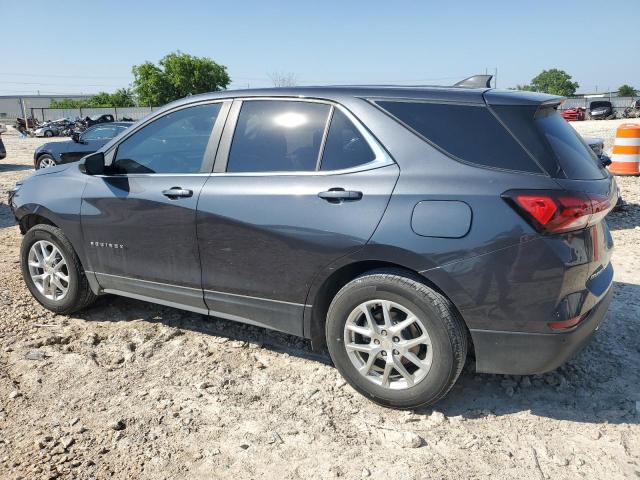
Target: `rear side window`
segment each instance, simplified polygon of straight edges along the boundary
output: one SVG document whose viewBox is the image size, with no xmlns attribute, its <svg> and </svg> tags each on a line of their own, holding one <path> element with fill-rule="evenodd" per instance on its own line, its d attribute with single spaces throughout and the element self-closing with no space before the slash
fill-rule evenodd
<svg viewBox="0 0 640 480">
<path fill-rule="evenodd" d="M 227 163 L 227 172 L 259 172 L 312 171 L 316 169 L 323 137 L 331 107 L 325 104 L 296 101 L 262 100 L 252 100 L 243 102 L 239 115 Z"/>
<path fill-rule="evenodd" d="M 482 166 L 536 173 L 542 172 L 533 160 L 487 108 L 482 106 L 400 101 L 378 101 L 378 105 L 410 128 L 422 137 L 442 150 L 462 161 Z"/>
<path fill-rule="evenodd" d="M 336 170 L 350 168 L 371 162 L 376 158 L 374 153 L 359 131 L 340 109 L 335 109 L 331 121 L 331 123 L 325 144 L 321 166 L 321 170 Z"/>
</svg>

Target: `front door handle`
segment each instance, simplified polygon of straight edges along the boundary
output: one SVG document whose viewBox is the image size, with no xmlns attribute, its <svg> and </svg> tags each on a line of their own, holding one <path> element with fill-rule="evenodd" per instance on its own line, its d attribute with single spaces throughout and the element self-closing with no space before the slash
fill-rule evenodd
<svg viewBox="0 0 640 480">
<path fill-rule="evenodd" d="M 359 191 L 345 190 L 342 188 L 332 188 L 328 190 L 318 193 L 318 197 L 328 201 L 331 203 L 339 203 L 343 201 L 353 201 L 360 200 L 363 196 L 362 192 Z"/>
<path fill-rule="evenodd" d="M 193 195 L 193 191 L 188 189 L 183 189 L 180 187 L 173 187 L 169 189 L 162 191 L 162 194 L 170 199 L 185 198 L 191 197 Z"/>
</svg>

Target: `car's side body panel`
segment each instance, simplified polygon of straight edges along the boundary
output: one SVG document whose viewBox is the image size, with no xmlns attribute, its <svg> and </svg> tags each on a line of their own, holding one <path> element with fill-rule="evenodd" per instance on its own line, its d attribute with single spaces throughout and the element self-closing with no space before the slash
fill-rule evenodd
<svg viewBox="0 0 640 480">
<path fill-rule="evenodd" d="M 82 224 L 85 247 L 87 251 L 87 270 L 95 272 L 102 289 L 125 292 L 134 287 L 133 293 L 152 298 L 163 298 L 174 303 L 206 311 L 202 298 L 199 256 L 195 230 L 196 208 L 199 192 L 207 179 L 207 175 L 187 175 L 183 176 L 164 175 L 98 176 L 88 178 L 82 201 Z M 172 200 L 161 193 L 177 185 L 194 192 L 192 197 Z"/>
<path fill-rule="evenodd" d="M 386 207 L 398 176 L 398 167 L 392 164 L 383 167 L 340 175 L 305 175 L 259 176 L 214 174 L 208 180 L 202 192 L 198 208 L 197 228 L 203 272 L 203 286 L 206 303 L 211 310 L 251 318 L 277 329 L 302 335 L 302 311 L 312 279 L 326 264 L 363 246 L 373 233 Z M 362 200 L 333 204 L 318 197 L 318 193 L 333 188 L 363 192 Z"/>
</svg>

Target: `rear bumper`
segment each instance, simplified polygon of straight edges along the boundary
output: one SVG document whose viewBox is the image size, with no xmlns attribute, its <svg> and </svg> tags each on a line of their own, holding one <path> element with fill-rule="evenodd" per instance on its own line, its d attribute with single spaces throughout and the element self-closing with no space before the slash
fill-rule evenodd
<svg viewBox="0 0 640 480">
<path fill-rule="evenodd" d="M 474 345 L 476 357 L 476 371 L 483 373 L 525 375 L 543 373 L 555 369 L 564 363 L 589 342 L 593 333 L 599 326 L 607 311 L 612 295 L 612 287 L 595 307 L 594 307 L 588 317 L 574 330 L 564 333 L 529 333 L 483 330 L 470 330 Z"/>
</svg>

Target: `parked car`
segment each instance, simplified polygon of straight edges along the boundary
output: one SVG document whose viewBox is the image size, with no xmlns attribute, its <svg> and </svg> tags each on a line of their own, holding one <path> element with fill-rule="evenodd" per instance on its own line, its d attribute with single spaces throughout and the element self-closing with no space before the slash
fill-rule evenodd
<svg viewBox="0 0 640 480">
<path fill-rule="evenodd" d="M 114 116 L 110 114 L 104 114 L 100 115 L 88 116 L 83 120 L 87 128 L 97 124 L 114 122 L 115 120 Z"/>
<path fill-rule="evenodd" d="M 623 114 L 621 115 L 625 118 L 640 118 L 640 99 L 639 99 L 632 101 L 632 102 L 630 106 L 625 108 Z"/>
<path fill-rule="evenodd" d="M 36 137 L 51 137 L 61 135 L 75 124 L 75 122 L 69 119 L 65 118 L 60 119 L 43 123 L 33 132 Z"/>
<path fill-rule="evenodd" d="M 560 112 L 560 114 L 565 120 L 570 121 L 581 121 L 585 120 L 586 113 L 586 109 L 581 107 L 575 107 L 573 108 L 566 109 Z"/>
<path fill-rule="evenodd" d="M 51 137 L 60 135 L 61 130 L 56 125 L 50 124 L 49 125 L 38 127 L 34 132 L 35 137 Z"/>
<path fill-rule="evenodd" d="M 76 161 L 88 154 L 96 151 L 113 138 L 124 131 L 132 125 L 132 122 L 114 122 L 107 125 L 101 124 L 90 128 L 81 133 L 75 133 L 69 141 L 47 143 L 40 146 L 34 151 L 34 168 L 39 169 L 48 168 L 57 165 Z"/>
<path fill-rule="evenodd" d="M 6 149 L 2 140 L 2 138 L 1 134 L 6 132 L 7 130 L 6 126 L 4 124 L 0 124 L 0 160 L 6 158 Z"/>
<path fill-rule="evenodd" d="M 38 303 L 62 315 L 85 308 L 106 292 L 269 328 L 311 339 L 314 349 L 326 346 L 337 369 L 357 391 L 383 405 L 408 409 L 438 401 L 451 389 L 472 350 L 477 372 L 521 375 L 552 371 L 587 343 L 602 321 L 612 295 L 612 238 L 604 218 L 618 199 L 616 183 L 577 134 L 556 111 L 562 98 L 538 93 L 457 87 L 314 87 L 219 92 L 190 97 L 164 107 L 79 162 L 38 171 L 11 190 L 9 202 L 24 235 L 20 254 L 24 281 Z"/>
<path fill-rule="evenodd" d="M 590 119 L 597 120 L 612 119 L 616 118 L 611 102 L 607 101 L 594 101 L 590 103 L 589 114 Z"/>
<path fill-rule="evenodd" d="M 600 160 L 603 165 L 606 166 L 610 164 L 611 162 L 610 158 L 604 153 L 604 140 L 600 138 L 592 137 L 583 137 L 583 139 L 589 146 Z"/>
</svg>

